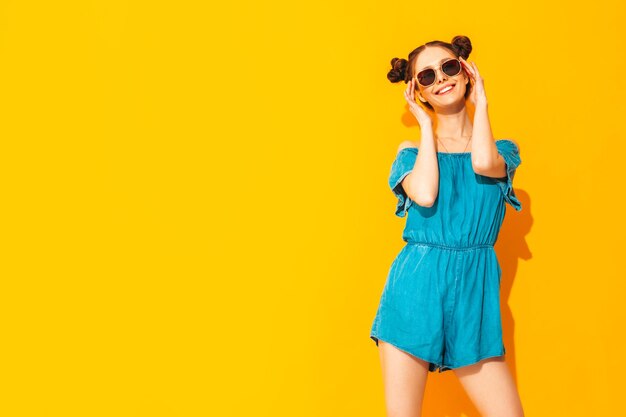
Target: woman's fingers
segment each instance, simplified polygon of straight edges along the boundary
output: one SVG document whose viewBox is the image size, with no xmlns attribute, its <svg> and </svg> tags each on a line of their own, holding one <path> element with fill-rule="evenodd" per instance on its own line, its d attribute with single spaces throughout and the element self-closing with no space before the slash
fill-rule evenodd
<svg viewBox="0 0 626 417">
<path fill-rule="evenodd" d="M 410 80 L 405 91 L 405 96 L 406 100 L 410 103 L 415 101 L 414 90 L 414 85 L 412 81 L 413 80 Z"/>
<path fill-rule="evenodd" d="M 464 67 L 472 79 L 475 79 L 476 77 L 475 71 L 474 68 L 470 67 L 470 66 L 461 56 L 460 60 L 462 63 Z"/>
<path fill-rule="evenodd" d="M 477 78 L 480 78 L 480 74 L 476 65 L 473 61 L 472 63 L 473 67 L 475 71 Z"/>
</svg>

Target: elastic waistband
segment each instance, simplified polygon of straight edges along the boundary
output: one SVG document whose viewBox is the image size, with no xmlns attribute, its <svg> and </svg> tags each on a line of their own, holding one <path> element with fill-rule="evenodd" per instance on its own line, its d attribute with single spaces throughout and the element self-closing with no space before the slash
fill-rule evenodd
<svg viewBox="0 0 626 417">
<path fill-rule="evenodd" d="M 477 249 L 482 248 L 492 248 L 495 246 L 492 244 L 480 244 L 463 246 L 459 246 L 455 245 L 456 246 L 425 242 L 409 241 L 405 241 L 410 245 L 426 246 L 449 250 L 460 250 L 460 251 Z"/>
</svg>

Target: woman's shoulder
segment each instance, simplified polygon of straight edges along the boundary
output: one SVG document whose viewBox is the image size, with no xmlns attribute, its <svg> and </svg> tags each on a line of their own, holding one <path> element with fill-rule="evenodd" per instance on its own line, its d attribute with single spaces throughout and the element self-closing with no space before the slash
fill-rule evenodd
<svg viewBox="0 0 626 417">
<path fill-rule="evenodd" d="M 416 152 L 418 149 L 418 147 L 416 143 L 408 140 L 405 140 L 399 144 L 397 152 L 398 153 L 404 149 L 409 148 L 413 148 Z"/>
</svg>

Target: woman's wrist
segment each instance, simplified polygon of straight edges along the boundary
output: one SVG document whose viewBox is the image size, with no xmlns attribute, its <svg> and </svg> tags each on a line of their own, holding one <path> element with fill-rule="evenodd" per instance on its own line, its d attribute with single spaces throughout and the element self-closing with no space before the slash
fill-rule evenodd
<svg viewBox="0 0 626 417">
<path fill-rule="evenodd" d="M 431 120 L 427 120 L 429 121 L 423 121 L 419 122 L 420 128 L 422 131 L 427 130 L 431 130 L 432 132 L 432 128 L 433 124 Z"/>
<path fill-rule="evenodd" d="M 475 108 L 481 107 L 485 107 L 485 109 L 488 105 L 488 103 L 486 97 L 485 98 L 481 98 L 477 99 L 475 106 Z"/>
</svg>

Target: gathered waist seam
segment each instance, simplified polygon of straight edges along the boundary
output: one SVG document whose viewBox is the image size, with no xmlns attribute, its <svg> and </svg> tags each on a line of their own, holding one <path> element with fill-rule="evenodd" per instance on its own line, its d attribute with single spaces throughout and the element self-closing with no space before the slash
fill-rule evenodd
<svg viewBox="0 0 626 417">
<path fill-rule="evenodd" d="M 464 246 L 456 246 L 441 244 L 427 242 L 407 241 L 406 242 L 411 245 L 426 246 L 434 247 L 442 249 L 451 250 L 469 250 L 481 248 L 493 248 L 494 244 L 480 244 Z"/>
</svg>

